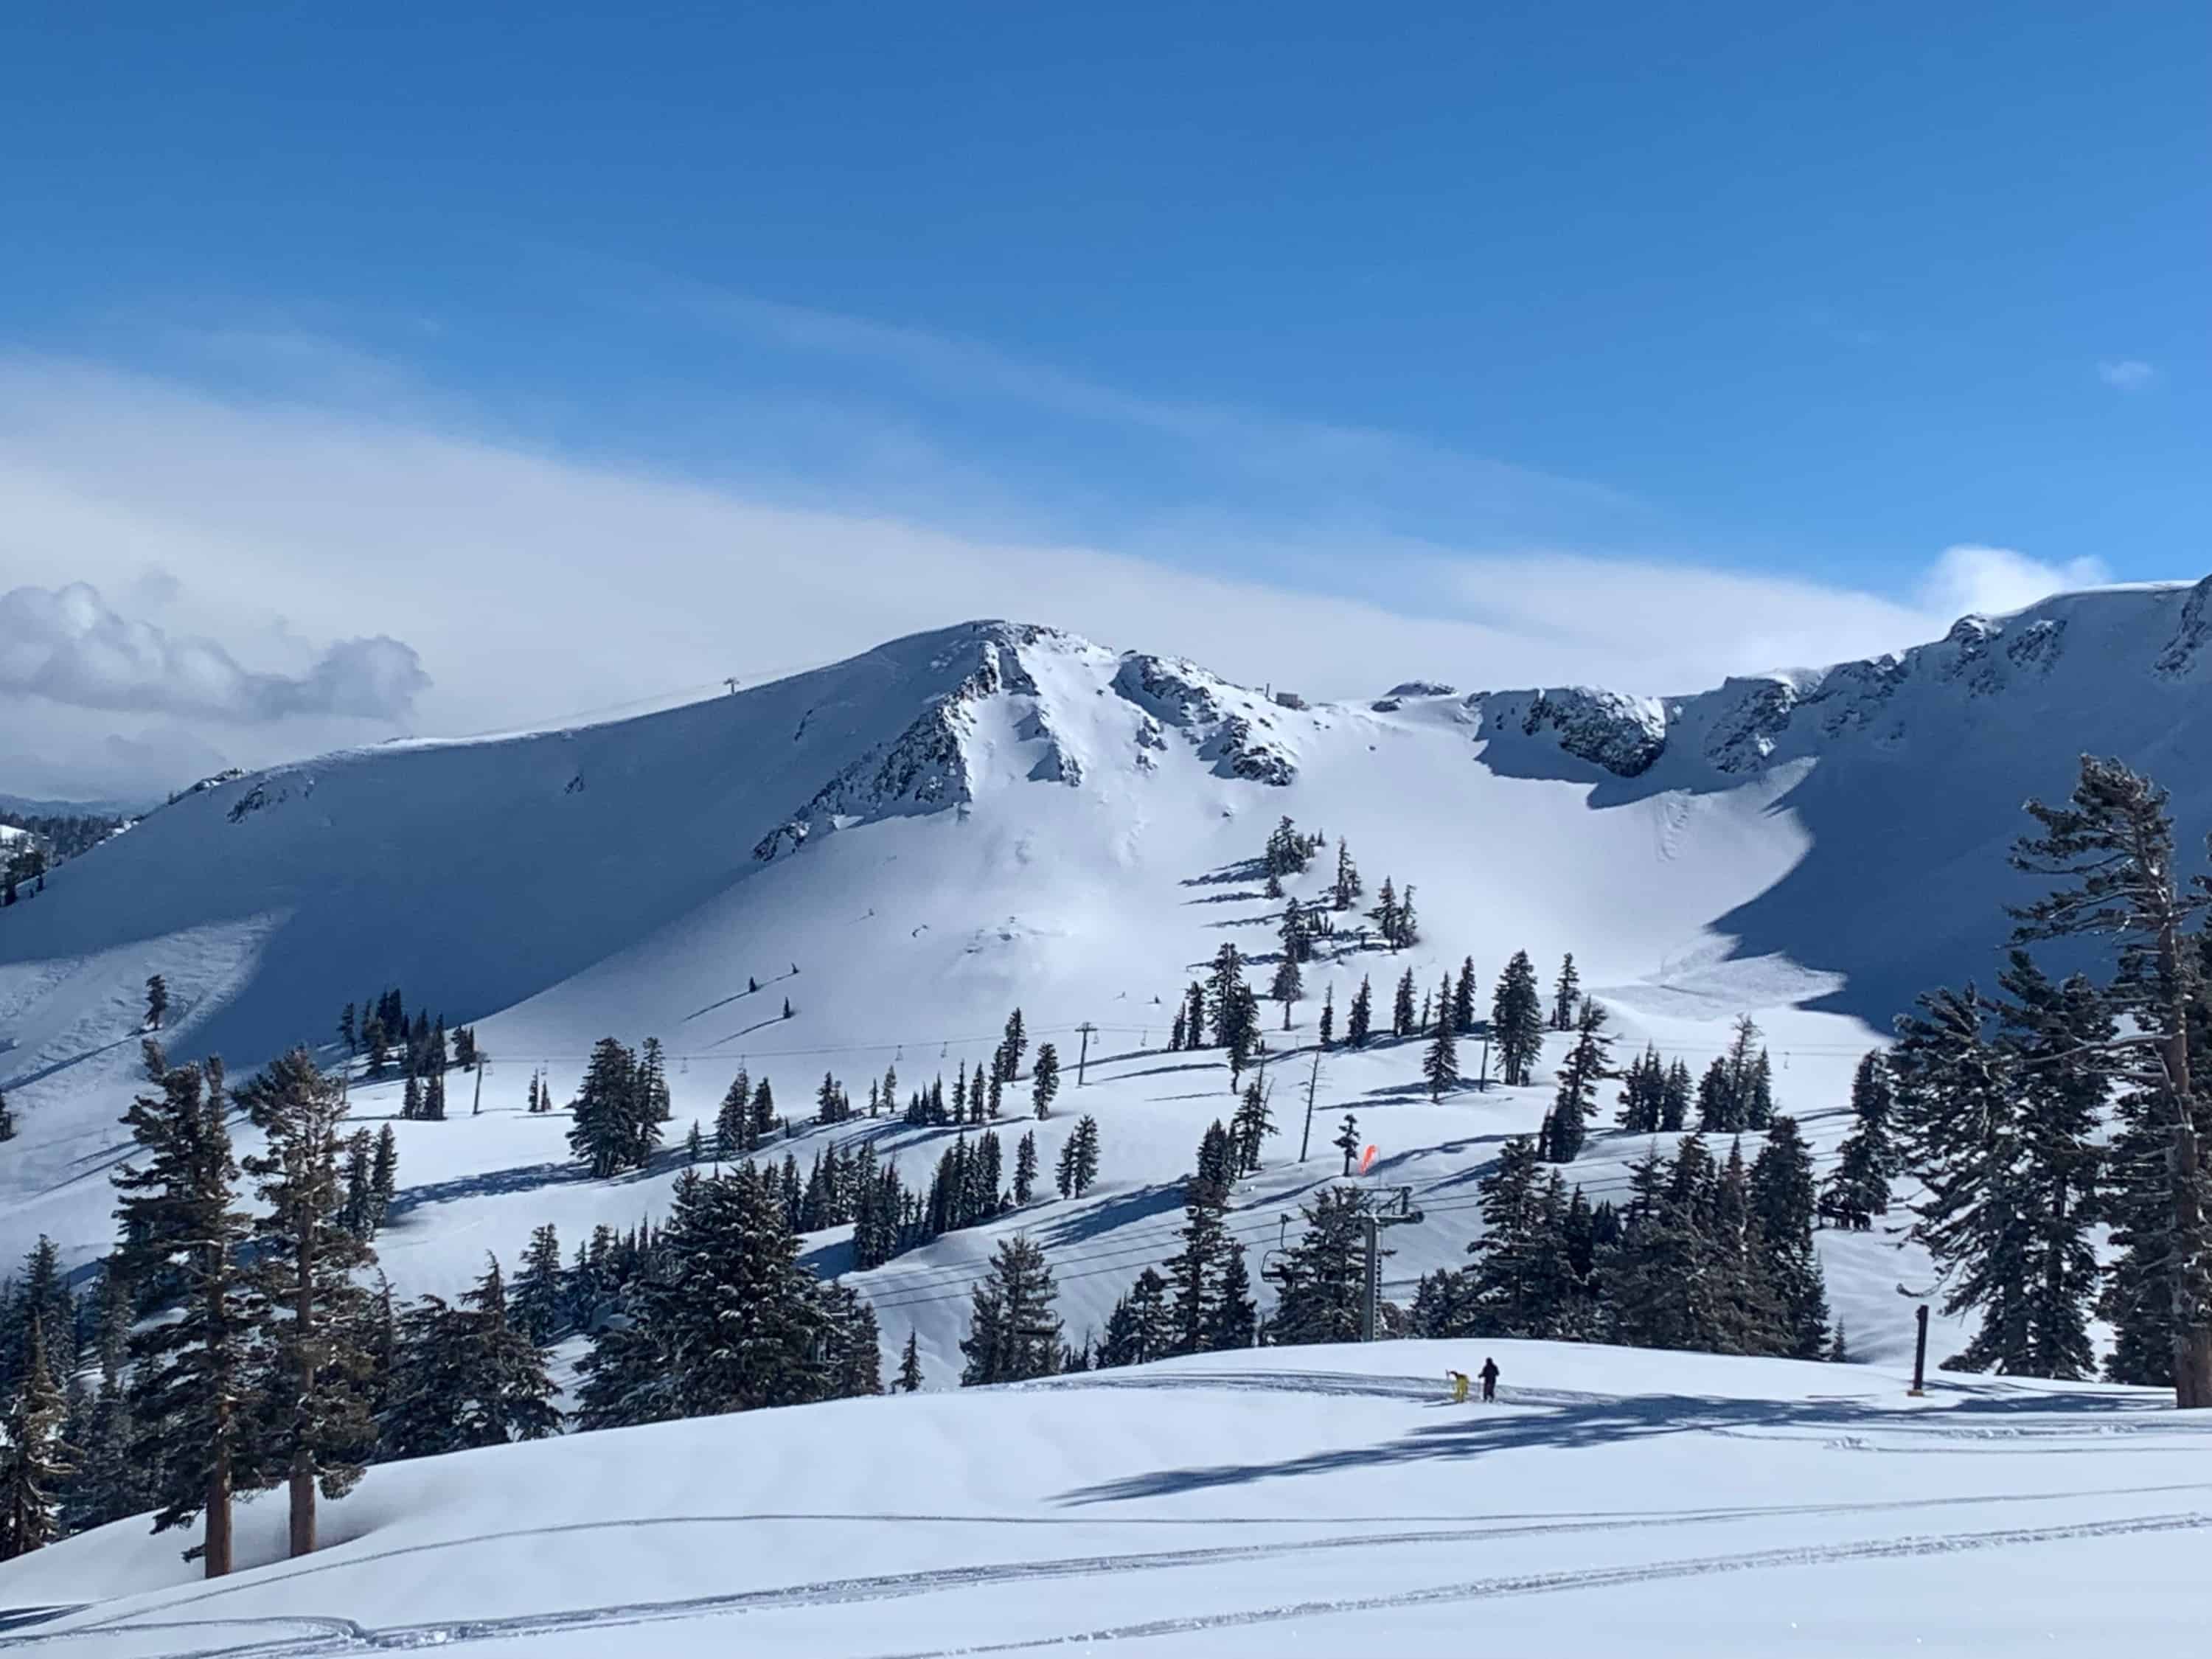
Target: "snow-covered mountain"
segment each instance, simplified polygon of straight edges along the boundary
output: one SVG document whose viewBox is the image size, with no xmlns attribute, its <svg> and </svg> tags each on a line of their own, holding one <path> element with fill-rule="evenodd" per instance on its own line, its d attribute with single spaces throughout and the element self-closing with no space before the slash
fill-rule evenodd
<svg viewBox="0 0 2212 1659">
<path fill-rule="evenodd" d="M 672 1056 L 678 1121 L 707 1119 L 740 1060 L 799 1109 L 826 1071 L 858 1094 L 891 1064 L 909 1081 L 984 1059 L 1011 1007 L 1072 1060 L 1092 1024 L 1085 1083 L 1064 1103 L 1101 1117 L 1107 1182 L 1088 1200 L 1016 1217 L 1067 1255 L 1070 1326 L 1097 1321 L 1139 1265 L 1165 1254 L 1178 1179 L 1206 1123 L 1229 1107 L 1219 1057 L 1163 1053 L 1174 997 L 1225 939 L 1264 957 L 1282 905 L 1262 896 L 1252 861 L 1279 817 L 1347 840 L 1368 883 L 1414 886 L 1424 940 L 1405 954 L 1346 948 L 1314 969 L 1278 1048 L 1310 1047 L 1324 991 L 1342 1008 L 1366 975 L 1382 997 L 1409 963 L 1423 991 L 1469 955 L 1486 980 L 1519 947 L 1548 969 L 1570 950 L 1631 1050 L 1648 1041 L 1700 1066 L 1745 1010 L 1769 1032 L 1782 1100 L 1829 1147 L 1850 1065 L 1913 991 L 1990 969 L 2024 796 L 2063 793 L 2082 750 L 2121 754 L 2171 784 L 2185 831 L 2212 821 L 2212 634 L 2208 581 L 2061 596 L 1901 654 L 1661 699 L 1572 688 L 1468 693 L 1414 679 L 1370 702 L 1310 705 L 1289 690 L 1237 687 L 1186 660 L 1115 653 L 1048 628 L 980 622 L 893 642 L 848 662 L 661 714 L 488 741 L 397 743 L 209 782 L 53 875 L 46 893 L 0 915 L 0 1080 L 22 1130 L 0 1153 L 0 1260 L 50 1232 L 79 1265 L 105 1248 L 147 975 L 166 976 L 173 1055 L 222 1052 L 236 1072 L 297 1041 L 330 1042 L 342 1006 L 397 984 L 410 1004 L 473 1024 L 492 1060 L 479 1115 L 400 1127 L 404 1194 L 380 1249 L 401 1290 L 454 1290 L 493 1249 L 509 1259 L 537 1222 L 630 1224 L 658 1206 L 672 1170 L 611 1183 L 574 1180 L 554 1119 L 520 1112 L 528 1077 L 542 1068 L 564 1101 L 596 1036 L 660 1037 Z M 1425 1100 L 1412 1091 L 1417 1054 L 1390 1046 L 1328 1059 L 1314 1087 L 1321 1118 L 1357 1110 L 1387 1179 L 1463 1201 L 1500 1135 L 1534 1125 L 1545 1088 Z M 895 1341 L 911 1322 L 941 1362 L 958 1334 L 963 1276 L 1000 1229 L 979 1229 L 861 1276 Z M 1913 1265 L 1880 1239 L 1826 1241 L 1839 1308 L 1893 1326 L 1893 1283 Z M 1333 1152 L 1296 1161 L 1297 1122 L 1238 1203 L 1256 1240 L 1334 1166 Z M 1404 1231 L 1392 1281 L 1458 1255 L 1474 1229 L 1471 1205 L 1433 1203 L 1430 1225 Z M 803 1135 L 792 1149 L 861 1133 L 926 1164 L 948 1132 L 865 1123 Z M 1635 1150 L 1601 1134 L 1577 1175 L 1601 1192 Z M 357 1115 L 390 1115 L 389 1087 L 356 1091 Z M 1040 1127 L 1048 1160 L 1074 1113 Z M 815 1260 L 834 1272 L 842 1244 L 825 1235 Z"/>
</svg>

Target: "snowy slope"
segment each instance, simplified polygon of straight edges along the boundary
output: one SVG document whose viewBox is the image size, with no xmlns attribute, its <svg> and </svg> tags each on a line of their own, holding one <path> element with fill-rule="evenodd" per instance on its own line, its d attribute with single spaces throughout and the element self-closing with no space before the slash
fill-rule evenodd
<svg viewBox="0 0 2212 1659">
<path fill-rule="evenodd" d="M 105 1249 L 146 974 L 167 977 L 174 1055 L 222 1051 L 236 1073 L 295 1040 L 327 1041 L 339 1007 L 387 986 L 477 1030 L 493 1060 L 478 1118 L 458 1073 L 450 1122 L 400 1125 L 402 1201 L 379 1249 L 401 1291 L 452 1291 L 549 1219 L 570 1245 L 597 1220 L 628 1226 L 663 1203 L 674 1164 L 608 1183 L 575 1179 L 560 1118 L 521 1113 L 528 1075 L 543 1067 L 565 1100 L 592 1038 L 660 1036 L 673 1058 L 677 1131 L 712 1112 L 740 1061 L 800 1114 L 826 1070 L 857 1095 L 890 1063 L 908 1085 L 986 1058 L 1012 1006 L 1073 1060 L 1079 1022 L 1097 1026 L 1087 1081 L 1039 1131 L 1047 1163 L 1080 1110 L 1102 1121 L 1105 1183 L 858 1275 L 895 1344 L 910 1322 L 941 1375 L 964 1321 L 967 1285 L 1000 1231 L 1029 1227 L 1054 1251 L 1079 1334 L 1172 1238 L 1178 1182 L 1206 1123 L 1231 1107 L 1219 1058 L 1162 1052 L 1173 998 L 1225 939 L 1264 957 L 1278 912 L 1249 865 L 1279 815 L 1350 840 L 1371 893 L 1385 874 L 1418 885 L 1425 942 L 1402 957 L 1354 949 L 1315 968 L 1279 1051 L 1309 1048 L 1324 988 L 1340 1010 L 1369 973 L 1382 1006 L 1407 961 L 1424 992 L 1468 954 L 1486 980 L 1519 947 L 1548 972 L 1566 949 L 1616 1017 L 1623 1058 L 1648 1040 L 1699 1066 L 1746 1009 L 1768 1030 L 1782 1103 L 1830 1150 L 1849 1068 L 1899 998 L 1932 980 L 1985 971 L 2014 884 L 2001 860 L 2026 793 L 2061 792 L 2081 749 L 2122 753 L 2167 775 L 2185 823 L 2212 817 L 2212 780 L 2179 762 L 2212 736 L 2205 585 L 2069 595 L 2005 619 L 1974 619 L 1905 656 L 1656 700 L 1565 690 L 1470 695 L 1413 682 L 1370 703 L 1294 708 L 1181 661 L 1114 653 L 1048 629 L 980 623 L 895 642 L 847 664 L 626 723 L 481 742 L 392 744 L 209 784 L 53 875 L 46 895 L 0 917 L 0 1079 L 23 1129 L 0 1157 L 0 1261 L 50 1232 L 79 1265 Z M 1278 1138 L 1231 1220 L 1256 1252 L 1336 1161 L 1326 1146 L 1346 1109 L 1379 1150 L 1375 1181 L 1413 1186 L 1431 1220 L 1394 1234 L 1393 1288 L 1461 1255 L 1474 1231 L 1474 1186 L 1502 1136 L 1534 1127 L 1548 1091 L 1465 1092 L 1432 1106 L 1414 1088 L 1419 1049 L 1387 1045 L 1321 1067 L 1313 1158 L 1296 1162 L 1307 1053 L 1276 1062 Z M 1824 1241 L 1835 1303 L 1868 1358 L 1894 1356 L 1905 1327 L 1895 1286 L 1925 1267 L 1880 1234 Z M 795 1138 L 802 1164 L 826 1138 L 872 1134 L 920 1176 L 951 1132 L 862 1123 Z M 1596 1194 L 1641 1145 L 1601 1134 L 1574 1175 Z M 356 1115 L 371 1122 L 397 1109 L 392 1085 L 355 1091 Z M 844 1241 L 811 1240 L 817 1266 L 839 1270 Z"/>
<path fill-rule="evenodd" d="M 0 1642 L 45 1656 L 336 1655 L 423 1647 L 475 1653 L 806 1656 L 806 1659 L 1066 1650 L 1210 1656 L 1447 1652 L 1725 1656 L 2188 1651 L 2203 1630 L 2200 1560 L 2212 1522 L 2212 1425 L 2142 1391 L 1946 1377 L 1914 1401 L 1894 1371 L 1527 1343 L 1493 1345 L 1504 1379 L 1498 1405 L 1449 1406 L 1440 1374 L 1481 1360 L 1464 1344 L 1406 1343 L 1218 1355 L 998 1390 L 872 1400 L 684 1422 L 380 1467 L 325 1515 L 326 1549 L 297 1565 L 282 1560 L 282 1498 L 256 1498 L 240 1513 L 240 1572 L 212 1586 L 193 1579 L 172 1537 L 122 1522 L 0 1567 L 0 1605 L 78 1607 Z"/>
</svg>

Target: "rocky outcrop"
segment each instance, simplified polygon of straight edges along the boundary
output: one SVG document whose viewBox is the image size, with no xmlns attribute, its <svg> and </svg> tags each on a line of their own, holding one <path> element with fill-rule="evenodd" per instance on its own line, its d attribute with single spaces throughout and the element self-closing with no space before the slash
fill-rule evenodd
<svg viewBox="0 0 2212 1659">
<path fill-rule="evenodd" d="M 1152 763 L 1146 753 L 1164 726 L 1180 730 L 1216 775 L 1279 787 L 1291 783 L 1297 775 L 1294 754 L 1275 728 L 1270 704 L 1220 680 L 1185 660 L 1133 653 L 1123 655 L 1112 682 L 1112 691 L 1135 706 L 1145 718 L 1138 727 L 1139 765 Z"/>
</svg>

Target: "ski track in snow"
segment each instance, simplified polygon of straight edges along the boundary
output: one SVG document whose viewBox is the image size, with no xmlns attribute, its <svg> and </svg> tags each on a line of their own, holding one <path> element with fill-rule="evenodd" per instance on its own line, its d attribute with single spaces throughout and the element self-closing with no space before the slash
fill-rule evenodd
<svg viewBox="0 0 2212 1659">
<path fill-rule="evenodd" d="M 373 1628 L 343 1619 L 294 1615 L 223 1620 L 104 1621 L 68 1631 L 0 1639 L 0 1650 L 50 1649 L 92 1637 L 286 1627 L 310 1633 L 179 1650 L 174 1659 L 308 1659 L 309 1656 L 441 1647 L 793 1608 L 818 1607 L 952 1590 L 1218 1564 L 1299 1553 L 1451 1542 L 1612 1526 L 1746 1518 L 1752 1510 L 1554 1527 L 1464 1528 L 1341 1536 L 1258 1545 L 958 1567 L 653 1602 L 621 1603 L 544 1613 Z M 2212 1512 L 2192 1510 L 2110 1521 L 1864 1540 L 1612 1566 L 1537 1571 L 1384 1594 L 1186 1615 L 1013 1641 L 900 1650 L 878 1659 L 932 1659 L 1139 1638 L 1316 1617 L 1520 1595 L 1604 1589 L 1664 1579 L 1949 1553 L 2091 1539 L 2212 1528 Z M 1895 1504 L 1820 1506 L 1784 1513 L 1931 1506 L 1925 1500 Z M 1953 1504 L 2033 1501 L 2015 1496 L 1933 1501 Z"/>
</svg>

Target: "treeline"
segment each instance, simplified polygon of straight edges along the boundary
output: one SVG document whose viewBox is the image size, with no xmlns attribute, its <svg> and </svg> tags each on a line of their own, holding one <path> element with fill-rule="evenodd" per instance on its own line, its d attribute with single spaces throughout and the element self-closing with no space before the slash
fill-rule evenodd
<svg viewBox="0 0 2212 1659">
<path fill-rule="evenodd" d="M 1504 1144 L 1497 1167 L 1479 1183 L 1486 1234 L 1468 1249 L 1475 1265 L 1424 1275 L 1407 1316 L 1413 1334 L 1436 1337 L 1526 1337 L 1729 1353 L 1843 1358 L 1843 1332 L 1830 1332 L 1823 1279 L 1813 1243 L 1816 1199 L 1811 1159 L 1794 1119 L 1776 1116 L 1747 1166 L 1740 1137 L 1717 1161 L 1700 1135 L 1686 1137 L 1671 1158 L 1654 1149 L 1631 1167 L 1626 1203 L 1592 1205 L 1555 1170 L 1546 1172 L 1534 1139 L 1518 1136 Z"/>
</svg>

